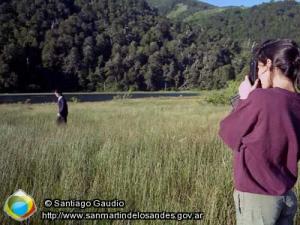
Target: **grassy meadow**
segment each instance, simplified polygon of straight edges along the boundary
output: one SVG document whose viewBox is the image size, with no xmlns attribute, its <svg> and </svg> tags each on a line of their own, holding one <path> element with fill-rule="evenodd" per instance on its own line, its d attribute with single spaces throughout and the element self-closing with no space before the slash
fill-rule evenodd
<svg viewBox="0 0 300 225">
<path fill-rule="evenodd" d="M 6 198 L 18 189 L 22 189 L 34 197 L 39 211 L 26 223 L 31 225 L 46 224 L 100 224 L 173 225 L 177 224 L 188 225 L 200 224 L 213 225 L 235 224 L 235 213 L 233 203 L 232 157 L 230 151 L 217 136 L 220 121 L 230 110 L 230 106 L 214 105 L 206 103 L 201 97 L 180 97 L 172 98 L 126 99 L 94 103 L 69 103 L 68 125 L 64 127 L 57 127 L 55 121 L 57 108 L 56 104 L 20 104 L 0 105 L 0 196 L 2 209 Z M 200 221 L 190 220 L 178 221 L 174 220 L 124 221 L 120 220 L 110 221 L 41 221 L 40 210 L 56 210 L 43 208 L 43 199 L 121 199 L 126 201 L 126 207 L 118 211 L 172 211 L 204 212 L 204 219 Z M 19 224 L 0 212 L 0 224 L 8 225 Z M 296 224 L 300 224 L 300 219 L 298 215 Z M 70 209 L 61 209 L 65 211 L 73 211 Z M 296 188 L 298 194 L 299 184 Z"/>
</svg>

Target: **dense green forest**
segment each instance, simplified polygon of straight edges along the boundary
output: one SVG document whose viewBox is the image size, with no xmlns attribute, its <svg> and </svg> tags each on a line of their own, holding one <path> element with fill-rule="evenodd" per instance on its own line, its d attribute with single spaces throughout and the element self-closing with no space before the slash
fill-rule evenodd
<svg viewBox="0 0 300 225">
<path fill-rule="evenodd" d="M 251 46 L 255 40 L 257 42 L 269 38 L 286 37 L 294 39 L 299 42 L 300 4 L 293 1 L 267 3 L 249 8 L 230 8 L 222 9 L 206 4 L 199 4 L 197 10 L 190 14 L 189 21 L 176 18 L 176 13 L 166 17 L 163 12 L 171 13 L 172 9 L 178 10 L 178 7 L 191 6 L 196 3 L 191 0 L 170 0 L 171 9 L 164 5 L 159 5 L 155 9 L 154 0 L 150 3 L 142 0 L 7 0 L 0 3 L 0 92 L 31 92 L 50 91 L 54 88 L 60 87 L 65 91 L 165 90 L 206 89 L 216 89 L 226 87 L 226 81 L 243 76 L 247 72 Z"/>
</svg>

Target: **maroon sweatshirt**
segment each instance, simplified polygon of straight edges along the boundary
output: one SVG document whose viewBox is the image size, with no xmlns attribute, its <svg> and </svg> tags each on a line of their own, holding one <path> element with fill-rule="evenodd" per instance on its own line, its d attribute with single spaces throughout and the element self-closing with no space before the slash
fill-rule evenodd
<svg viewBox="0 0 300 225">
<path fill-rule="evenodd" d="M 258 88 L 251 92 L 246 100 L 239 99 L 236 108 L 225 118 L 221 121 L 220 126 L 219 135 L 223 140 L 233 151 L 233 161 L 234 185 L 237 190 L 245 192 L 270 195 L 282 195 L 292 188 L 296 182 L 298 173 L 297 167 L 297 163 L 299 159 L 300 145 L 300 93 L 294 93 L 282 88 L 277 87 L 266 89 Z"/>
</svg>

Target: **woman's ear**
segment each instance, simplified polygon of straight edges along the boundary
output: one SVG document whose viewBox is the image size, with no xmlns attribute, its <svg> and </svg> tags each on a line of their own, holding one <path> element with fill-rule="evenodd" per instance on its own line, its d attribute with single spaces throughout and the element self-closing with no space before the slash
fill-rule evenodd
<svg viewBox="0 0 300 225">
<path fill-rule="evenodd" d="M 273 68 L 272 67 L 272 60 L 268 59 L 267 58 L 267 63 L 266 64 L 269 69 Z"/>
</svg>

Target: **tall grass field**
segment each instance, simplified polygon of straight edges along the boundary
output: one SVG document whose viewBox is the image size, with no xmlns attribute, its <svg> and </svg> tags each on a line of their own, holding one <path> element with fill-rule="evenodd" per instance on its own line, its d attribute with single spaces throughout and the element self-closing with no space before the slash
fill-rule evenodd
<svg viewBox="0 0 300 225">
<path fill-rule="evenodd" d="M 224 145 L 218 136 L 219 123 L 230 111 L 230 106 L 208 104 L 201 97 L 179 97 L 173 98 L 126 99 L 94 103 L 69 103 L 69 114 L 67 126 L 57 126 L 55 122 L 57 109 L 56 104 L 4 104 L 0 105 L 0 201 L 1 206 L 0 217 L 0 225 L 21 224 L 6 215 L 2 209 L 7 198 L 17 190 L 22 189 L 35 199 L 37 211 L 30 219 L 20 223 L 33 225 L 46 224 L 60 224 L 69 225 L 86 224 L 90 225 L 107 224 L 119 225 L 123 224 L 148 225 L 203 225 L 235 225 L 235 213 L 233 199 L 232 157 L 231 150 Z M 52 211 L 57 212 L 61 210 L 71 212 L 114 212 L 118 211 L 127 212 L 133 211 L 150 212 L 203 212 L 203 220 L 41 220 L 41 211 Z M 125 201 L 125 207 L 120 209 L 113 208 L 99 209 L 74 209 L 69 208 L 63 209 L 45 208 L 44 203 L 45 199 L 71 199 L 86 200 L 99 199 L 108 200 L 117 199 Z M 300 217 L 298 212 L 295 224 L 300 225 Z M 299 200 L 299 182 L 295 188 Z"/>
</svg>

